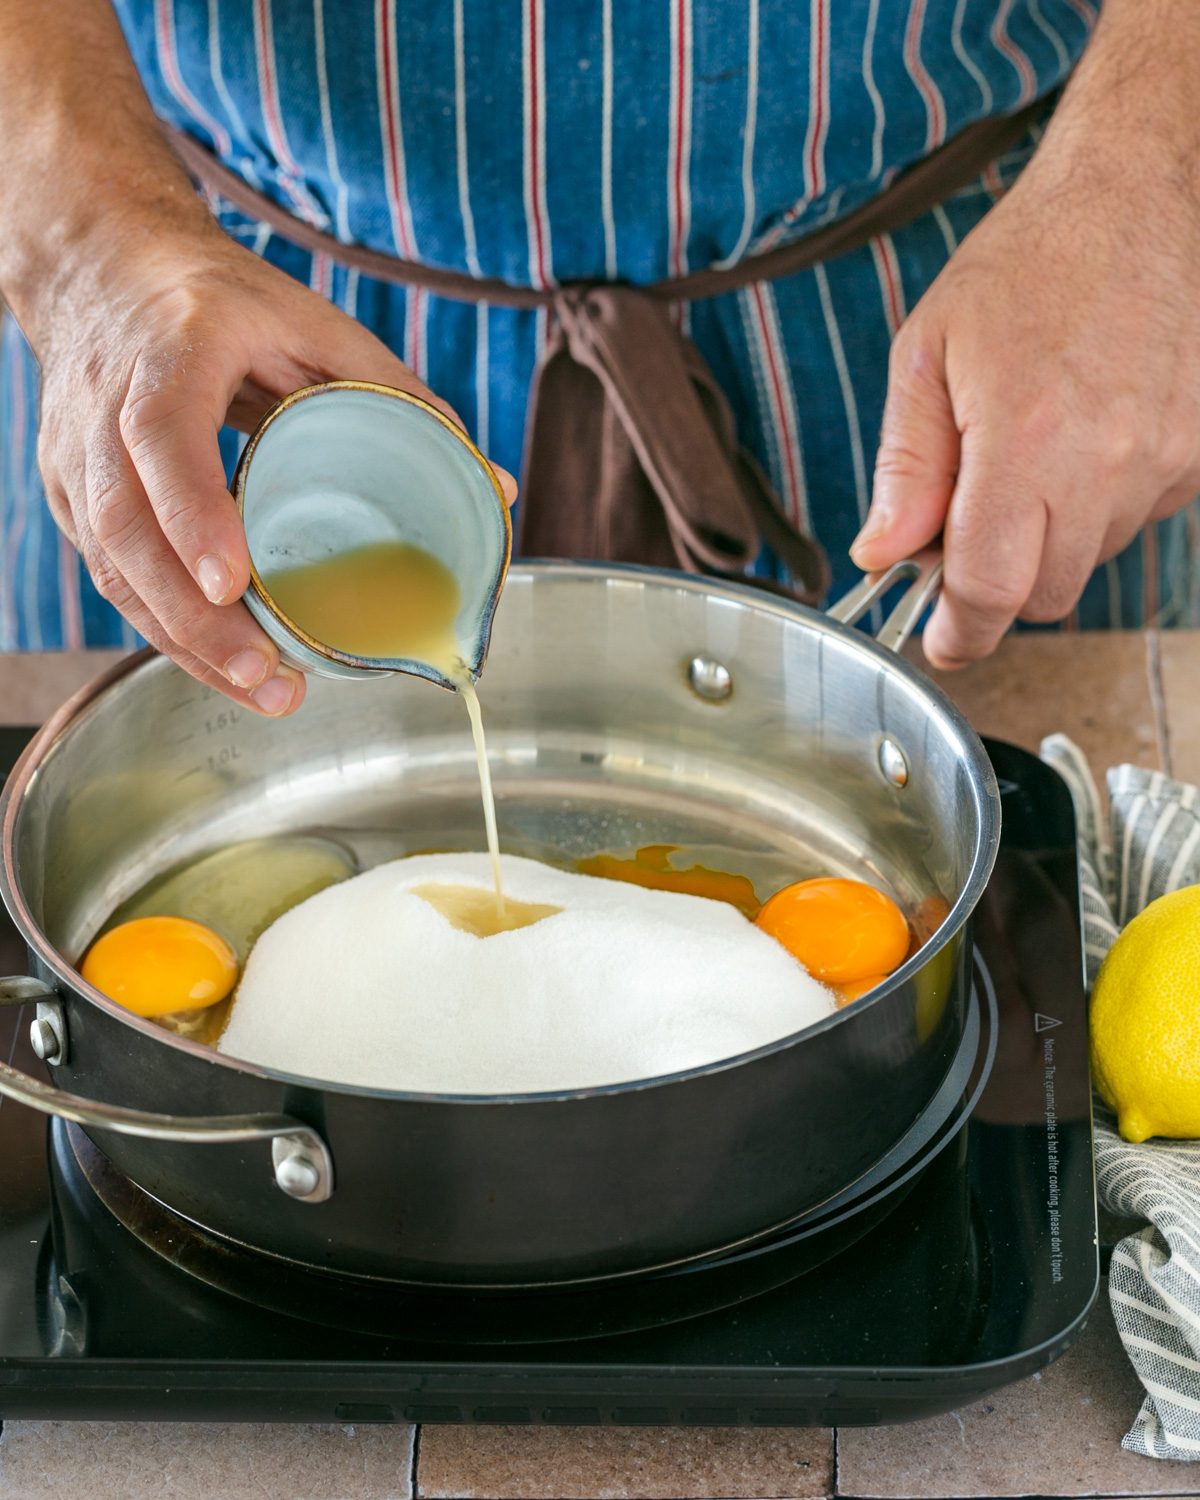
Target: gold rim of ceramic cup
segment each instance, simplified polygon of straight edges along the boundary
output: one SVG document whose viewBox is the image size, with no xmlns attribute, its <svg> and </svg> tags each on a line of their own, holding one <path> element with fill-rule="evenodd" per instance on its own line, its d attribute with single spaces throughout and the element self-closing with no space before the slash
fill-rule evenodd
<svg viewBox="0 0 1200 1500">
<path fill-rule="evenodd" d="M 512 543 L 512 520 L 502 487 L 489 461 L 460 426 L 432 403 L 409 392 L 379 383 L 359 380 L 334 380 L 299 388 L 278 400 L 256 426 L 238 460 L 230 489 L 245 528 L 244 508 L 246 472 L 260 440 L 274 421 L 298 403 L 315 395 L 342 390 L 365 391 L 393 398 L 419 408 L 431 416 L 473 456 L 492 485 L 502 516 L 504 543 L 499 571 L 491 587 L 485 607 L 485 615 L 493 612 L 511 561 Z M 273 618 L 289 633 L 320 657 L 365 671 L 385 671 L 389 669 L 364 667 L 362 662 L 383 659 L 367 658 L 343 652 L 313 637 L 280 608 L 267 588 L 251 555 L 250 560 L 250 588 Z"/>
</svg>

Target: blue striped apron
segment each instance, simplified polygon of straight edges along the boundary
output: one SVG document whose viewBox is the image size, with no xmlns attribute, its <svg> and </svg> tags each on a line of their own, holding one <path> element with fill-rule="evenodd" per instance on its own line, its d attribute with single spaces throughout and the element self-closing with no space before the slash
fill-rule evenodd
<svg viewBox="0 0 1200 1500">
<path fill-rule="evenodd" d="M 192 133 L 252 185 L 336 238 L 457 270 L 542 287 L 585 278 L 646 282 L 758 253 L 849 211 L 970 122 L 1052 94 L 1081 54 L 1097 12 L 1094 0 L 669 0 L 633 7 L 602 0 L 559 4 L 547 18 L 546 0 L 116 0 L 117 8 L 152 104 L 162 117 Z M 1041 134 L 1037 128 L 977 180 L 912 225 L 822 267 L 682 308 L 681 317 L 731 401 L 742 441 L 764 465 L 793 521 L 821 539 L 834 565 L 834 594 L 854 579 L 846 551 L 866 512 L 892 335 L 958 244 L 1018 175 Z M 218 199 L 211 206 L 230 235 L 367 324 L 462 414 L 482 448 L 508 469 L 519 469 L 528 382 L 547 332 L 545 311 L 472 306 L 377 282 L 297 247 Z M 0 348 L 0 649 L 116 644 L 133 639 L 50 522 L 35 465 L 36 367 L 10 319 Z M 1077 615 L 1088 626 L 1200 622 L 1196 507 L 1158 526 L 1093 577 Z M 236 453 L 236 434 L 222 434 L 227 461 Z"/>
</svg>

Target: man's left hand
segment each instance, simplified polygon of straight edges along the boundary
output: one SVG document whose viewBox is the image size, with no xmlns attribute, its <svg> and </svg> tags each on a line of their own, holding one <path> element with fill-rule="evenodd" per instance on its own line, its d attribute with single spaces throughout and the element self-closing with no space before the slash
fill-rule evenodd
<svg viewBox="0 0 1200 1500">
<path fill-rule="evenodd" d="M 1102 130 L 1084 131 L 1078 113 L 1053 121 L 1042 146 L 1016 185 L 967 238 L 902 327 L 894 343 L 871 512 L 851 555 L 866 571 L 879 569 L 943 536 L 946 566 L 943 593 L 924 635 L 926 656 L 946 669 L 989 654 L 1016 618 L 1043 623 L 1067 616 L 1096 565 L 1125 548 L 1145 524 L 1181 508 L 1200 491 L 1200 206 L 1193 163 L 1132 130 L 1106 147 Z"/>
</svg>

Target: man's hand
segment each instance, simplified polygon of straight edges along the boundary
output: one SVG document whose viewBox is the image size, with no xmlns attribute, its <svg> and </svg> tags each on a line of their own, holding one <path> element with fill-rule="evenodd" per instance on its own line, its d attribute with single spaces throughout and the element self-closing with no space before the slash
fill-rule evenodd
<svg viewBox="0 0 1200 1500">
<path fill-rule="evenodd" d="M 222 234 L 167 147 L 140 85 L 109 0 L 72 0 L 71 26 L 47 27 L 24 0 L 0 0 L 0 129 L 22 146 L 0 175 L 0 287 L 43 368 L 39 461 L 54 519 L 80 550 L 99 590 L 148 640 L 195 676 L 265 715 L 289 714 L 303 700 L 303 675 L 287 667 L 240 601 L 250 575 L 244 531 L 224 481 L 217 432 L 226 421 L 248 432 L 277 398 L 301 386 L 332 378 L 362 378 L 414 392 L 453 416 L 378 339 L 330 304 Z M 516 483 L 501 474 L 511 502 Z"/>
<path fill-rule="evenodd" d="M 249 432 L 279 395 L 320 380 L 349 376 L 412 391 L 453 414 L 374 336 L 323 299 L 215 231 L 149 247 L 87 271 L 86 296 L 59 307 L 39 346 L 43 382 L 39 461 L 54 518 L 82 553 L 97 588 L 146 638 L 196 676 L 271 715 L 290 713 L 303 698 L 303 677 L 278 661 L 278 652 L 239 601 L 249 582 L 249 559 L 243 529 L 222 470 L 216 435 L 226 421 Z"/>
<path fill-rule="evenodd" d="M 1016 618 L 1045 622 L 1069 614 L 1094 567 L 1126 546 L 1144 524 L 1186 505 L 1200 490 L 1200 190 L 1194 101 L 1200 78 L 1200 18 L 1160 0 L 1108 0 L 1099 30 L 1035 157 L 1013 189 L 968 237 L 901 329 L 894 343 L 872 508 L 851 555 L 862 568 L 875 571 L 943 536 L 946 570 L 943 592 L 923 639 L 929 661 L 945 669 L 988 654 Z"/>
</svg>

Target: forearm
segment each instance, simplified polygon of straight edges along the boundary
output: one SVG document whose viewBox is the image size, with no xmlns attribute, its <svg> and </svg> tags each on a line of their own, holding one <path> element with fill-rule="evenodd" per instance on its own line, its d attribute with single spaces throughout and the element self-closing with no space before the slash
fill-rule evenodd
<svg viewBox="0 0 1200 1500">
<path fill-rule="evenodd" d="M 1035 155 L 1009 192 L 968 235 L 906 321 L 894 341 L 871 511 L 851 554 L 864 570 L 880 571 L 940 537 L 946 558 L 942 594 L 925 634 L 926 653 L 936 665 L 954 666 L 989 653 L 1016 617 L 1037 623 L 1063 619 L 1079 599 L 1097 564 L 1118 555 L 1146 525 L 1182 509 L 1200 490 L 1200 55 L 1200 8 L 1183 0 L 1104 0 L 1103 16 Z"/>
<path fill-rule="evenodd" d="M 1050 123 L 1040 157 L 1053 157 L 1064 173 L 1083 172 L 1089 185 L 1126 193 L 1130 179 L 1143 180 L 1147 192 L 1162 187 L 1178 195 L 1179 206 L 1200 210 L 1200 7 L 1177 0 L 1104 0 L 1096 30 Z M 1131 222 L 1141 222 L 1144 206 L 1130 199 L 1127 206 Z"/>
<path fill-rule="evenodd" d="M 50 336 L 66 285 L 98 261 L 147 252 L 162 232 L 177 226 L 185 233 L 208 233 L 212 222 L 165 142 L 143 90 L 109 0 L 71 0 L 68 15 L 49 25 L 43 10 L 22 0 L 0 0 L 0 136 L 10 144 L 0 182 L 0 291 L 36 348 Z"/>
</svg>

